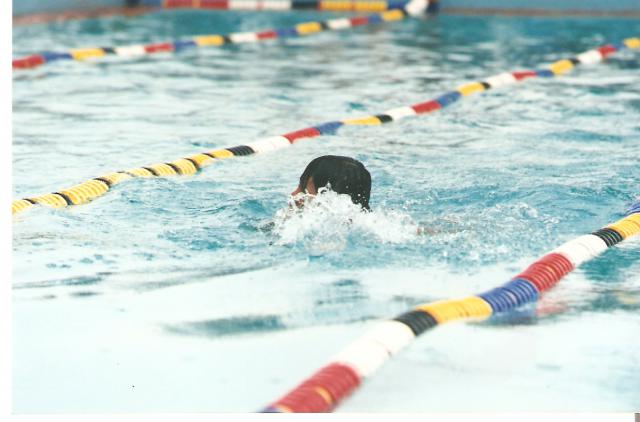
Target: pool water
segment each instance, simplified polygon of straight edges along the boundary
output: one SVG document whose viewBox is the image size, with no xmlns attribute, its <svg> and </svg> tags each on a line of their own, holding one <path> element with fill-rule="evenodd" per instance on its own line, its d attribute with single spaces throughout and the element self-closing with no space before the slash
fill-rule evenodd
<svg viewBox="0 0 640 422">
<path fill-rule="evenodd" d="M 534 80 L 469 97 L 441 111 L 378 127 L 342 127 L 336 135 L 304 140 L 276 152 L 222 161 L 191 177 L 137 179 L 126 182 L 89 204 L 60 210 L 34 207 L 13 217 L 13 406 L 16 413 L 101 412 L 253 412 L 279 397 L 365 331 L 374 320 L 391 318 L 423 302 L 478 293 L 503 283 L 540 256 L 569 240 L 617 220 L 640 192 L 640 71 L 640 54 L 624 50 L 598 66 L 582 66 L 560 78 Z M 205 48 L 128 60 L 117 58 L 88 62 L 60 62 L 13 74 L 13 187 L 15 199 L 56 191 L 109 172 L 163 162 L 219 147 L 234 146 L 328 121 L 373 114 L 431 99 L 462 84 L 505 71 L 529 69 L 640 33 L 640 21 L 629 19 L 440 16 L 250 45 Z M 449 324 L 426 333 L 387 364 L 336 410 L 341 411 L 631 411 L 640 409 L 640 241 L 632 238 L 573 272 L 536 305 L 481 323 Z M 260 13 L 165 11 L 131 18 L 117 17 L 13 27 L 13 57 L 49 50 L 157 42 L 200 34 L 263 30 L 339 15 L 313 12 Z M 372 214 L 360 215 L 341 197 L 328 194 L 304 212 L 285 218 L 288 197 L 309 160 L 324 154 L 350 155 L 362 161 L 373 175 Z"/>
</svg>

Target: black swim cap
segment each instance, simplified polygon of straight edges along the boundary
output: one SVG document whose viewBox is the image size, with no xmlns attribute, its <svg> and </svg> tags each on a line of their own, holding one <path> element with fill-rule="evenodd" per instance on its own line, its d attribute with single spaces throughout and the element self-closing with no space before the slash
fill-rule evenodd
<svg viewBox="0 0 640 422">
<path fill-rule="evenodd" d="M 331 189 L 339 194 L 349 194 L 353 203 L 361 205 L 364 209 L 369 210 L 369 202 L 371 186 L 371 175 L 361 162 L 349 157 L 341 156 L 327 155 L 316 158 L 310 162 L 300 177 L 299 188 L 304 191 L 306 188 L 309 178 L 313 177 L 313 183 L 317 190 L 330 184 Z"/>
</svg>

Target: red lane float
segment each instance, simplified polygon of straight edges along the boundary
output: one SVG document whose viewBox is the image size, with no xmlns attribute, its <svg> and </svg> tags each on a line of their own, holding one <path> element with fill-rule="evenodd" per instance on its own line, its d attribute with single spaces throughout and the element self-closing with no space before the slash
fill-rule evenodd
<svg viewBox="0 0 640 422">
<path fill-rule="evenodd" d="M 322 368 L 297 387 L 289 392 L 279 399 L 274 402 L 271 407 L 286 413 L 318 413 L 331 411 L 337 403 L 349 395 L 360 385 L 360 378 L 356 372 L 348 366 L 337 363 L 332 363 Z"/>
<path fill-rule="evenodd" d="M 45 63 L 44 57 L 40 55 L 32 55 L 19 59 L 13 60 L 12 65 L 13 69 L 26 69 L 36 67 Z"/>
<path fill-rule="evenodd" d="M 413 105 L 411 107 L 417 114 L 421 114 L 430 112 L 435 111 L 443 107 L 438 102 L 434 100 L 429 100 L 431 101 L 428 101 Z"/>
<path fill-rule="evenodd" d="M 303 138 L 315 137 L 321 135 L 318 129 L 314 127 L 307 128 L 292 132 L 282 135 L 283 137 L 288 139 L 293 144 L 295 140 Z"/>
</svg>

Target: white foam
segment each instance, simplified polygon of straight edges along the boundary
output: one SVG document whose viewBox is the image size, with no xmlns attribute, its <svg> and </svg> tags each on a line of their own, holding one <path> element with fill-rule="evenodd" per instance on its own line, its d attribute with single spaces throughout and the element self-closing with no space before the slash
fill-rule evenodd
<svg viewBox="0 0 640 422">
<path fill-rule="evenodd" d="M 407 214 L 394 211 L 376 209 L 372 212 L 363 212 L 360 206 L 353 203 L 348 195 L 339 195 L 332 191 L 323 190 L 321 195 L 314 196 L 301 194 L 296 197 L 290 199 L 289 207 L 278 211 L 274 219 L 274 232 L 280 238 L 276 243 L 283 244 L 303 243 L 311 255 L 322 255 L 329 252 L 344 250 L 350 235 L 363 236 L 369 241 L 375 241 L 383 243 L 402 243 L 415 240 L 417 236 L 418 227 Z M 304 200 L 304 205 L 301 209 L 295 206 L 295 200 Z"/>
</svg>

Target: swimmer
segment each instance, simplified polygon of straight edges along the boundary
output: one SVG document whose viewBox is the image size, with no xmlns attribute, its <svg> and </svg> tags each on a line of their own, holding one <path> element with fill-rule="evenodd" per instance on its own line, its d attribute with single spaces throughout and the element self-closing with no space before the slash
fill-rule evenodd
<svg viewBox="0 0 640 422">
<path fill-rule="evenodd" d="M 303 207 L 305 198 L 298 198 L 299 194 L 306 194 L 308 199 L 314 197 L 321 188 L 328 187 L 336 193 L 349 195 L 353 203 L 361 206 L 363 211 L 370 211 L 369 201 L 371 188 L 371 177 L 369 172 L 361 162 L 352 158 L 344 156 L 327 155 L 316 158 L 309 163 L 300 177 L 298 185 L 291 194 L 297 207 Z M 450 231 L 423 227 L 416 227 L 416 235 L 431 235 Z"/>
<path fill-rule="evenodd" d="M 346 156 L 325 155 L 314 159 L 309 163 L 301 175 L 296 189 L 292 192 L 289 212 L 294 210 L 293 205 L 299 209 L 304 207 L 305 201 L 310 201 L 317 195 L 323 193 L 325 188 L 341 195 L 348 195 L 353 203 L 360 206 L 362 211 L 371 212 L 369 202 L 372 182 L 370 173 L 360 161 Z M 446 231 L 424 227 L 416 227 L 416 235 L 431 235 Z M 259 228 L 264 231 L 270 231 L 275 226 L 272 221 Z"/>
<path fill-rule="evenodd" d="M 370 211 L 369 202 L 371 187 L 371 177 L 369 172 L 362 163 L 350 157 L 330 155 L 325 155 L 314 159 L 309 163 L 300 177 L 298 187 L 290 194 L 295 197 L 303 192 L 312 197 L 318 194 L 319 189 L 327 187 L 338 194 L 344 194 L 349 195 L 353 203 L 361 206 L 363 210 Z M 295 202 L 298 207 L 303 206 L 304 200 L 298 198 Z"/>
</svg>

